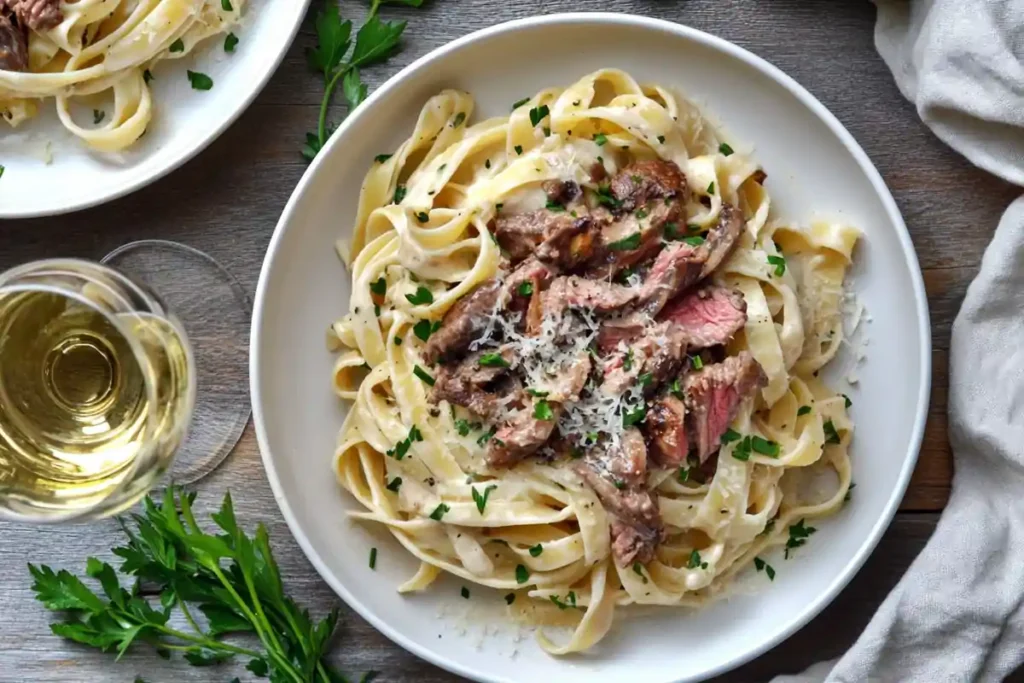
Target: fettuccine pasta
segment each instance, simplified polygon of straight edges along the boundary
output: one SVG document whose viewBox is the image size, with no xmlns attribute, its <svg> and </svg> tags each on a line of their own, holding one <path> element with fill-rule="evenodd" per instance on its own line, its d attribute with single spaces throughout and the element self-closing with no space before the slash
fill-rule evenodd
<svg viewBox="0 0 1024 683">
<path fill-rule="evenodd" d="M 548 88 L 514 107 L 511 114 L 472 123 L 474 101 L 468 94 L 447 89 L 425 103 L 411 136 L 391 155 L 378 157 L 363 182 L 352 239 L 337 246 L 353 278 L 349 313 L 329 328 L 329 343 L 338 353 L 333 380 L 336 394 L 350 403 L 333 464 L 341 485 L 365 508 L 353 517 L 383 525 L 422 564 L 400 591 L 424 591 L 443 571 L 504 593 L 512 611 L 541 624 L 572 624 L 572 635 L 560 643 L 546 630 L 537 631 L 541 646 L 553 655 L 587 650 L 609 632 L 616 609 L 634 604 L 697 607 L 722 595 L 733 577 L 774 546 L 800 547 L 813 530 L 805 521 L 838 512 L 851 485 L 849 403 L 817 377 L 843 344 L 844 279 L 859 232 L 838 222 L 802 227 L 773 218 L 763 170 L 746 154 L 733 150 L 693 104 L 659 85 L 640 85 L 622 71 L 605 68 L 565 88 Z M 632 326 L 662 334 L 647 352 L 642 331 L 628 343 L 608 341 L 607 332 Z M 712 307 L 732 315 L 735 323 L 722 337 L 722 315 L 693 330 L 687 319 Z M 663 275 L 669 254 L 684 261 L 671 284 L 650 284 Z M 674 405 L 682 431 L 659 431 L 658 420 Z M 490 291 L 499 292 L 483 313 L 464 314 Z M 561 290 L 580 295 L 563 310 L 551 312 Z M 569 389 L 558 383 L 582 365 L 580 381 Z M 668 353 L 675 332 L 684 334 L 683 351 Z M 530 247 L 517 256 L 519 234 L 531 236 Z M 529 233 L 531 221 L 543 221 L 546 233 Z M 572 238 L 558 248 L 557 224 Z M 631 451 L 630 472 L 614 474 Z M 470 328 L 460 347 L 443 346 Z"/>
<path fill-rule="evenodd" d="M 116 152 L 128 148 L 144 134 L 154 115 L 150 69 L 158 62 L 178 59 L 190 54 L 205 38 L 226 33 L 238 22 L 246 0 L 29 0 L 8 0 L 13 10 L 0 12 L 0 115 L 10 126 L 18 126 L 35 115 L 41 105 L 52 97 L 63 126 L 91 147 L 102 152 Z M 209 89 L 211 82 L 205 74 L 189 72 L 188 77 L 196 89 Z M 105 95 L 112 95 L 113 107 L 97 111 L 94 103 Z M 31 13 L 30 4 L 47 10 L 41 18 Z M 233 49 L 233 42 L 225 42 L 225 49 Z"/>
</svg>

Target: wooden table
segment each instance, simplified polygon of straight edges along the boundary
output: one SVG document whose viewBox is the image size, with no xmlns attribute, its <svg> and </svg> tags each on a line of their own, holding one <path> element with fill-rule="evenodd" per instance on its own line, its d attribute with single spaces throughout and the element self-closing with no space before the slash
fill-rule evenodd
<svg viewBox="0 0 1024 683">
<path fill-rule="evenodd" d="M 952 467 L 946 424 L 950 327 L 1000 215 L 1018 191 L 976 169 L 937 140 L 918 120 L 913 106 L 903 99 L 873 46 L 874 6 L 867 2 L 819 0 L 604 0 L 592 9 L 628 12 L 678 21 L 716 34 L 762 55 L 798 80 L 834 113 L 866 150 L 893 192 L 908 225 L 923 269 L 931 310 L 935 367 L 929 420 L 918 467 L 899 514 L 870 560 L 837 600 L 797 636 L 720 681 L 749 681 L 800 670 L 820 658 L 835 656 L 848 647 L 926 541 L 948 496 Z M 57 255 L 98 258 L 121 243 L 143 238 L 176 239 L 208 252 L 230 269 L 250 292 L 254 291 L 263 255 L 280 212 L 307 165 L 299 155 L 305 132 L 315 126 L 322 82 L 307 70 L 303 51 L 315 43 L 308 23 L 269 85 L 237 123 L 197 158 L 148 188 L 106 206 L 64 217 L 6 222 L 0 235 L 0 267 Z M 198 670 L 183 663 L 165 663 L 143 647 L 114 665 L 112 657 L 64 642 L 48 632 L 48 614 L 32 599 L 26 561 L 83 570 L 86 555 L 100 554 L 121 538 L 114 521 L 64 528 L 0 524 L 0 682 L 82 681 L 131 681 L 139 674 L 148 682 L 253 679 L 240 665 Z M 249 527 L 260 521 L 267 523 L 291 593 L 303 603 L 320 610 L 338 600 L 305 560 L 287 529 L 268 488 L 251 425 L 229 461 L 199 486 L 201 507 L 218 503 L 226 487 L 233 489 L 240 519 Z M 497 0 L 436 0 L 423 10 L 387 7 L 385 14 L 411 20 L 404 51 L 387 64 L 364 73 L 372 88 L 415 58 L 452 39 L 509 18 L 587 8 L 587 3 L 566 0 L 508 3 Z M 401 650 L 347 608 L 334 656 L 347 672 L 380 669 L 383 680 L 435 682 L 459 680 Z M 361 16 L 366 5 L 345 0 L 342 16 Z"/>
</svg>

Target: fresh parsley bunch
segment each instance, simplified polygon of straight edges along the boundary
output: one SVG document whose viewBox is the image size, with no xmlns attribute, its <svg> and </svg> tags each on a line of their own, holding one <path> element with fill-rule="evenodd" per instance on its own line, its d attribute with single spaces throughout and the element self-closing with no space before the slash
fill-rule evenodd
<svg viewBox="0 0 1024 683">
<path fill-rule="evenodd" d="M 317 623 L 284 592 L 280 573 L 272 553 L 266 528 L 261 523 L 251 539 L 238 527 L 229 493 L 218 512 L 210 516 L 222 533 L 208 534 L 197 524 L 191 508 L 196 495 L 168 487 L 159 506 L 148 496 L 143 503 L 143 514 L 132 514 L 129 523 L 121 522 L 128 543 L 112 550 L 121 560 L 120 572 L 136 578 L 127 591 L 110 565 L 88 557 L 85 572 L 100 583 L 102 597 L 71 572 L 29 564 L 35 595 L 48 609 L 67 612 L 67 620 L 50 625 L 55 634 L 105 651 L 116 650 L 118 658 L 132 645 L 141 641 L 154 647 L 165 659 L 179 651 L 191 665 L 208 666 L 236 656 L 248 657 L 247 669 L 259 676 L 269 676 L 271 683 L 346 683 L 347 679 L 324 660 L 338 621 L 337 609 Z M 223 634 L 244 632 L 255 634 L 263 648 L 259 651 L 222 641 Z M 178 606 L 192 630 L 182 631 L 169 625 L 173 609 Z M 159 606 L 142 595 L 142 586 L 159 591 Z M 195 608 L 205 616 L 206 628 L 202 628 L 194 613 Z"/>
<path fill-rule="evenodd" d="M 325 7 L 316 15 L 315 26 L 318 42 L 316 47 L 308 51 L 307 56 L 310 67 L 323 74 L 325 90 L 320 109 L 317 131 L 306 134 L 306 143 L 302 150 L 303 157 L 311 161 L 324 145 L 336 126 L 327 127 L 327 113 L 339 80 L 350 112 L 366 98 L 368 89 L 361 79 L 359 68 L 384 61 L 397 50 L 406 25 L 406 21 L 390 22 L 382 21 L 377 14 L 383 4 L 399 4 L 419 8 L 425 0 L 372 0 L 367 19 L 357 32 L 353 49 L 349 55 L 353 25 L 351 20 L 342 21 L 336 0 L 325 0 Z"/>
</svg>

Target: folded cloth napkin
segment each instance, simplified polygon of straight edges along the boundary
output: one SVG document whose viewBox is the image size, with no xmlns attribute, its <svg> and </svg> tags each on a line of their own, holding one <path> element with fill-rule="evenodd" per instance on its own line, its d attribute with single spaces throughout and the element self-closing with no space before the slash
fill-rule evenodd
<svg viewBox="0 0 1024 683">
<path fill-rule="evenodd" d="M 970 286 L 953 327 L 950 356 L 949 434 L 956 462 L 951 500 L 930 540 L 852 648 L 836 662 L 821 662 L 802 674 L 775 678 L 775 683 L 880 681 L 934 683 L 1001 680 L 1024 661 L 1024 322 L 1024 196 L 1008 207 L 984 256 L 978 276 Z M 893 73 L 900 88 L 935 134 L 978 166 L 1019 186 L 1024 180 L 1024 0 L 877 0 L 876 46 Z"/>
</svg>

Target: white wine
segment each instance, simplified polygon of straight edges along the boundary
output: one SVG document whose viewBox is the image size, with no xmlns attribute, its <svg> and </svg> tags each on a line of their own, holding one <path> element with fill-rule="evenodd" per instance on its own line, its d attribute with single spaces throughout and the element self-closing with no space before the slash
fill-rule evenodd
<svg viewBox="0 0 1024 683">
<path fill-rule="evenodd" d="M 164 312 L 156 298 L 107 268 L 86 262 L 60 261 L 58 268 L 31 271 L 32 264 L 10 282 L 0 278 L 0 510 L 14 516 L 56 520 L 94 512 L 100 506 L 106 515 L 133 503 L 167 467 L 184 433 L 192 403 L 191 362 L 186 340 L 177 323 Z"/>
</svg>

